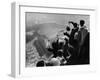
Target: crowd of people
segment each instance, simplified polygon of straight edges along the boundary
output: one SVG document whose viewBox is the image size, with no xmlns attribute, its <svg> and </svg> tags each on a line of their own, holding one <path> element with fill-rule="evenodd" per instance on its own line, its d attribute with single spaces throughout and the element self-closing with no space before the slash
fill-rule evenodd
<svg viewBox="0 0 100 80">
<path fill-rule="evenodd" d="M 73 25 L 73 26 L 72 30 L 70 26 L 68 26 L 66 27 L 66 31 L 64 32 L 63 33 L 64 36 L 66 36 L 64 39 L 64 41 L 60 42 L 59 39 L 60 41 L 59 36 L 56 41 L 52 42 L 51 46 L 53 47 L 48 47 L 47 50 L 53 53 L 53 55 L 51 61 L 47 62 L 41 61 L 37 63 L 38 68 L 40 66 L 44 66 L 44 64 L 47 66 L 62 65 L 72 65 L 85 64 L 89 64 L 89 38 L 90 34 L 87 28 L 87 26 L 85 26 L 85 22 L 84 20 L 80 20 L 80 23 L 72 22 L 74 21 L 70 21 L 67 23 Z M 71 32 L 69 35 L 68 31 L 72 31 Z"/>
</svg>

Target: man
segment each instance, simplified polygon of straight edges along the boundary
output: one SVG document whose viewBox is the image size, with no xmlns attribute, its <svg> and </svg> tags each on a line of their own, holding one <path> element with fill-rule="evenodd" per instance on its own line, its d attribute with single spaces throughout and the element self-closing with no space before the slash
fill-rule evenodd
<svg viewBox="0 0 100 80">
<path fill-rule="evenodd" d="M 73 47 L 76 47 L 77 45 L 77 40 L 75 38 L 75 33 L 77 33 L 79 28 L 78 29 L 78 24 L 73 22 L 68 22 L 72 24 L 73 24 L 74 28 L 72 30 L 70 35 L 69 42 Z"/>
<path fill-rule="evenodd" d="M 79 55 L 78 60 L 79 58 L 78 62 L 79 60 L 79 64 L 85 64 L 89 63 L 89 33 L 85 25 L 84 26 L 85 22 L 84 20 L 80 20 L 80 28 L 78 32 L 78 37 L 77 38 L 79 42 L 79 52 L 78 57 Z"/>
<path fill-rule="evenodd" d="M 69 35 L 66 33 L 68 32 L 64 33 L 64 35 L 69 36 L 69 40 L 69 43 L 68 43 L 71 47 L 68 48 L 68 52 L 69 52 L 71 56 L 70 56 L 68 64 L 70 65 L 71 64 L 77 64 L 77 60 L 78 48 L 78 42 L 76 38 L 75 40 L 75 35 L 78 31 L 79 27 L 78 29 L 78 24 L 74 22 L 70 21 L 69 20 L 69 24 L 72 24 L 74 28 L 70 30 L 72 31 L 71 32 L 70 35 Z M 67 28 L 65 29 L 69 30 L 71 29 Z M 65 50 L 65 52 L 66 52 L 66 51 Z"/>
<path fill-rule="evenodd" d="M 88 33 L 88 31 L 85 25 L 84 26 L 85 22 L 84 20 L 80 20 L 80 28 L 78 32 L 78 39 L 80 43 L 80 47 L 83 43 L 85 38 Z"/>
</svg>

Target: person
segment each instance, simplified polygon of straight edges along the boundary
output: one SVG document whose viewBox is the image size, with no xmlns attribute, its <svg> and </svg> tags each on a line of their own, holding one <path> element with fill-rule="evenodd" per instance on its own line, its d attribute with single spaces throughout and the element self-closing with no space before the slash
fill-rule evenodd
<svg viewBox="0 0 100 80">
<path fill-rule="evenodd" d="M 70 54 L 71 55 L 68 61 L 69 61 L 68 64 L 68 65 L 72 65 L 77 64 L 78 59 L 77 61 L 78 50 L 79 46 L 78 45 L 78 41 L 75 37 L 75 35 L 78 31 L 79 28 L 77 23 L 70 21 L 68 22 L 73 25 L 74 28 L 72 29 L 70 34 L 69 37 L 69 43 L 68 43 L 71 47 L 68 48 L 68 51 Z M 65 33 L 65 35 L 66 35 L 66 34 Z"/>
<path fill-rule="evenodd" d="M 79 47 L 80 45 L 79 52 L 79 56 L 78 54 L 79 58 L 78 56 L 79 60 L 78 58 L 79 64 L 88 64 L 89 62 L 89 36 L 90 38 L 89 34 L 90 35 L 85 25 L 84 26 L 85 22 L 84 20 L 80 20 L 80 30 L 78 32 L 78 37 L 77 37 L 79 41 Z"/>
<path fill-rule="evenodd" d="M 72 47 L 73 46 L 74 49 L 78 48 L 78 41 L 75 37 L 75 35 L 78 31 L 79 27 L 78 29 L 78 24 L 73 22 L 68 22 L 71 23 L 72 23 L 74 27 L 71 32 L 69 39 L 69 43 Z"/>
<path fill-rule="evenodd" d="M 70 27 L 68 25 L 66 28 L 66 32 L 64 32 L 64 36 L 65 35 L 69 37 L 70 37 L 70 34 L 67 33 L 70 31 Z"/>
<path fill-rule="evenodd" d="M 57 52 L 59 48 L 58 45 L 59 47 L 59 42 L 58 44 L 59 39 L 57 39 L 57 41 L 50 43 L 52 44 L 52 48 L 47 48 L 47 50 L 53 53 L 53 57 L 57 57 Z"/>
<path fill-rule="evenodd" d="M 80 20 L 80 28 L 78 32 L 78 39 L 80 43 L 80 47 L 83 43 L 85 38 L 88 33 L 88 31 L 85 25 L 84 26 L 85 22 L 84 20 Z"/>
<path fill-rule="evenodd" d="M 64 46 L 63 47 L 63 56 L 67 62 L 67 57 L 69 56 L 68 49 L 68 39 L 65 38 L 65 42 L 66 41 Z"/>
</svg>

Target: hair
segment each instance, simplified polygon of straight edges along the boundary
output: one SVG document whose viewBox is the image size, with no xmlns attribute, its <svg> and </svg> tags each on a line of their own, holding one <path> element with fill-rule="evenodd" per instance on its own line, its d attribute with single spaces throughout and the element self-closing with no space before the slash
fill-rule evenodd
<svg viewBox="0 0 100 80">
<path fill-rule="evenodd" d="M 67 31 L 70 31 L 70 27 L 68 25 L 66 28 Z"/>
<path fill-rule="evenodd" d="M 79 24 L 75 23 L 73 25 L 75 29 L 78 25 Z"/>
<path fill-rule="evenodd" d="M 43 60 L 41 61 L 40 61 L 35 65 L 38 67 L 43 67 L 45 64 Z"/>
<path fill-rule="evenodd" d="M 80 24 L 82 27 L 85 23 L 85 21 L 84 20 L 80 20 Z"/>
</svg>

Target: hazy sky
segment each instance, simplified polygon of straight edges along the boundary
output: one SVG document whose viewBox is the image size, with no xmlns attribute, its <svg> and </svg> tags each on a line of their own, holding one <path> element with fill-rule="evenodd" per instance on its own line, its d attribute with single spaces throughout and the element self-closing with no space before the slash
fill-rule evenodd
<svg viewBox="0 0 100 80">
<path fill-rule="evenodd" d="M 70 14 L 57 14 L 43 13 L 35 13 L 27 12 L 26 15 L 26 23 L 27 27 L 30 27 L 36 24 L 47 23 L 55 23 L 59 24 L 64 25 L 68 23 L 68 21 L 73 21 L 79 23 L 79 22 L 81 19 L 85 20 L 86 24 L 85 24 L 88 28 L 89 26 L 89 16 L 87 15 L 80 15 L 76 14 L 78 15 Z"/>
<path fill-rule="evenodd" d="M 58 24 L 58 26 L 58 28 L 60 24 L 60 27 L 63 27 L 67 25 L 68 23 L 68 21 L 73 21 L 78 23 L 78 25 L 80 20 L 85 20 L 85 24 L 88 28 L 89 29 L 90 16 L 88 15 L 80 15 L 76 14 L 78 15 L 70 14 L 57 14 L 43 13 L 32 13 L 34 12 L 30 13 L 32 12 L 27 12 L 26 15 L 26 26 L 27 28 L 31 27 L 35 27 L 33 26 L 36 25 L 37 23 L 37 25 L 41 24 L 50 23 L 54 23 Z M 54 36 L 58 33 L 56 32 L 60 29 L 57 29 L 57 26 L 53 25 L 55 24 L 49 25 L 45 24 L 47 25 L 42 25 L 38 27 L 42 27 L 40 29 L 40 33 L 43 34 L 45 34 L 50 37 Z"/>
</svg>

